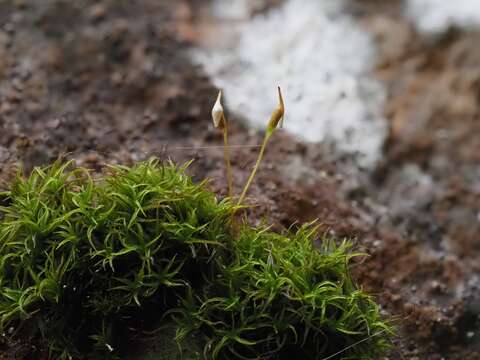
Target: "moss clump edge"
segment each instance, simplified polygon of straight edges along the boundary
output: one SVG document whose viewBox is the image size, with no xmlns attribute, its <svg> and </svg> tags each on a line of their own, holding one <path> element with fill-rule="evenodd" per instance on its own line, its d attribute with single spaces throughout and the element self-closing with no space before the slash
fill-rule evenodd
<svg viewBox="0 0 480 360">
<path fill-rule="evenodd" d="M 375 300 L 359 288 L 349 275 L 350 260 L 355 256 L 348 241 L 339 242 L 324 236 L 319 239 L 315 226 L 310 223 L 281 235 L 262 227 L 252 227 L 243 220 L 232 220 L 232 215 L 239 208 L 227 199 L 219 201 L 204 182 L 197 184 L 185 173 L 185 167 L 152 159 L 132 166 L 109 166 L 101 176 L 94 177 L 87 169 L 75 167 L 73 163 L 59 161 L 48 167 L 35 168 L 29 176 L 18 175 L 8 190 L 0 195 L 0 330 L 27 333 L 42 340 L 54 358 L 76 358 L 86 351 L 102 358 L 125 356 L 130 338 L 142 335 L 141 331 L 164 322 L 174 325 L 179 351 L 193 334 L 202 348 L 196 356 L 200 359 L 287 359 L 293 355 L 308 359 L 322 359 L 342 351 L 335 359 L 374 359 L 388 347 L 392 326 L 381 317 Z"/>
</svg>

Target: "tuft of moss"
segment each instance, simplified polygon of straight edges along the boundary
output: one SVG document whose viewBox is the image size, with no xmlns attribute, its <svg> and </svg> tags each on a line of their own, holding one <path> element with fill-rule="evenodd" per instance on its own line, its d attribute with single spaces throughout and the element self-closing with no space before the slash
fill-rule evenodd
<svg viewBox="0 0 480 360">
<path fill-rule="evenodd" d="M 155 160 L 129 168 L 119 166 L 110 168 L 110 173 L 102 179 L 94 180 L 85 169 L 72 168 L 72 163 L 63 164 L 57 163 L 46 169 L 36 168 L 28 178 L 17 177 L 9 192 L 3 194 L 5 206 L 0 207 L 0 327 L 4 329 L 13 325 L 40 332 L 42 338 L 47 340 L 52 351 L 61 350 L 65 357 L 80 346 L 93 341 L 102 350 L 116 349 L 119 345 L 112 337 L 114 330 L 125 328 L 128 321 L 123 321 L 152 300 L 159 316 L 187 285 L 201 283 L 199 276 L 209 273 L 217 251 L 221 250 L 227 235 L 227 221 L 232 207 L 226 202 L 218 202 L 213 194 L 205 189 L 205 184 L 194 184 L 182 169 L 170 164 L 160 166 Z"/>
<path fill-rule="evenodd" d="M 113 166 L 101 177 L 93 178 L 87 170 L 74 167 L 72 163 L 56 163 L 49 167 L 35 169 L 28 178 L 19 174 L 7 192 L 1 194 L 0 221 L 0 331 L 13 330 L 42 338 L 55 358 L 77 357 L 81 352 L 92 351 L 103 357 L 124 354 L 125 337 L 130 337 L 158 319 L 174 325 L 179 345 L 192 334 L 203 343 L 205 359 L 286 358 L 294 354 L 307 359 L 323 358 L 351 346 L 337 358 L 371 359 L 386 348 L 391 328 L 379 315 L 378 308 L 373 299 L 358 288 L 349 276 L 349 261 L 353 255 L 345 241 L 337 247 L 332 239 L 322 239 L 322 247 L 315 247 L 316 231 L 312 226 L 303 226 L 296 232 L 283 235 L 242 223 L 231 223 L 236 207 L 227 200 L 218 201 L 205 182 L 196 185 L 185 173 L 186 168 L 151 160 L 131 167 Z"/>
<path fill-rule="evenodd" d="M 208 358 L 237 359 L 290 359 L 294 357 L 302 359 L 322 359 L 351 346 L 350 351 L 343 352 L 339 358 L 374 359 L 387 347 L 386 336 L 370 336 L 383 333 L 390 334 L 392 329 L 380 318 L 378 307 L 372 298 L 357 288 L 349 275 L 349 260 L 360 254 L 349 253 L 350 243 L 344 241 L 338 246 L 330 238 L 323 238 L 320 249 L 313 244 L 317 236 L 316 228 L 308 223 L 293 233 L 282 235 L 271 232 L 266 229 L 257 229 L 245 226 L 232 246 L 231 258 L 224 263 L 223 271 L 204 288 L 204 292 L 199 295 L 191 293 L 174 313 L 179 326 L 177 330 L 177 341 L 193 331 L 200 332 L 204 337 L 204 356 Z"/>
</svg>

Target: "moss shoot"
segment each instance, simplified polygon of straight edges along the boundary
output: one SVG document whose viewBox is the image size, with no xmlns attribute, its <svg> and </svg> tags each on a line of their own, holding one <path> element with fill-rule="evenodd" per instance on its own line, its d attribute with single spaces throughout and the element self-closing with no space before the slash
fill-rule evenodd
<svg viewBox="0 0 480 360">
<path fill-rule="evenodd" d="M 380 316 L 378 308 L 372 298 L 359 289 L 349 276 L 350 243 L 335 244 L 334 239 L 322 238 L 319 247 L 313 246 L 317 236 L 314 226 L 306 225 L 294 233 L 278 234 L 263 228 L 254 228 L 242 222 L 232 224 L 232 214 L 238 209 L 227 200 L 219 201 L 204 183 L 194 184 L 182 167 L 151 160 L 131 167 L 115 166 L 108 169 L 103 176 L 93 178 L 87 170 L 74 167 L 72 163 L 58 163 L 46 168 L 36 168 L 28 178 L 18 174 L 9 191 L 0 195 L 0 331 L 38 337 L 47 346 L 54 358 L 76 358 L 87 351 L 101 357 L 124 357 L 129 339 L 140 335 L 149 325 L 162 321 L 175 326 L 175 336 L 180 348 L 192 334 L 200 341 L 199 359 L 287 359 L 293 356 L 304 359 L 322 359 L 342 351 L 334 359 L 374 359 L 386 348 L 392 329 Z"/>
</svg>

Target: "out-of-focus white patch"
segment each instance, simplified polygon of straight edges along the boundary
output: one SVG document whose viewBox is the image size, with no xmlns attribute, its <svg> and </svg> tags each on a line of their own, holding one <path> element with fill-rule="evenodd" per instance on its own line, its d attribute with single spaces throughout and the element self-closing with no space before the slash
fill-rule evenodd
<svg viewBox="0 0 480 360">
<path fill-rule="evenodd" d="M 446 30 L 451 26 L 456 26 L 465 28 L 472 27 L 476 27 L 480 26 L 480 0 L 408 0 L 406 11 L 409 17 L 420 31 L 426 33 L 440 33 Z"/>
<path fill-rule="evenodd" d="M 213 2 L 212 7 L 212 11 L 213 15 L 223 19 L 245 19 L 249 17 L 250 11 L 250 0 L 218 0 Z"/>
<path fill-rule="evenodd" d="M 258 15 L 249 20 L 233 22 L 223 21 L 225 32 L 220 27 L 214 34 L 218 38 L 206 46 L 193 52 L 193 57 L 203 65 L 218 87 L 223 89 L 226 103 L 230 109 L 242 115 L 255 127 L 264 128 L 278 101 L 276 86 L 281 85 L 284 94 L 286 110 L 285 128 L 309 142 L 327 141 L 334 143 L 340 151 L 358 153 L 360 164 L 367 166 L 374 164 L 381 154 L 381 147 L 386 135 L 386 122 L 381 115 L 384 98 L 384 89 L 372 76 L 371 71 L 374 60 L 374 47 L 370 37 L 354 20 L 344 12 L 344 0 L 288 0 L 282 7 L 272 10 L 265 15 Z M 220 8 L 229 4 L 234 7 L 235 0 L 218 0 L 213 4 L 217 17 Z M 227 13 L 229 18 L 242 19 L 244 9 L 243 5 L 237 17 L 231 12 Z M 231 36 L 228 42 L 221 38 L 226 35 Z M 245 0 L 236 1 L 245 5 Z"/>
</svg>

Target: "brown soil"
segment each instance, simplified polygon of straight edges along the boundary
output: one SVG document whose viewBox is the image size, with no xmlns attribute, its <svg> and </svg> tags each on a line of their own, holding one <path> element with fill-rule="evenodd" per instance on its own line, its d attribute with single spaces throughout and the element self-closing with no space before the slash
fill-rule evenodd
<svg viewBox="0 0 480 360">
<path fill-rule="evenodd" d="M 480 140 L 478 136 L 480 108 L 480 52 L 475 45 L 479 34 L 452 29 L 440 37 L 427 38 L 418 34 L 410 24 L 400 16 L 401 1 L 394 2 L 389 6 L 377 6 L 374 1 L 357 1 L 358 18 L 374 36 L 379 47 L 380 60 L 377 67 L 377 75 L 386 85 L 389 92 L 384 114 L 390 122 L 390 134 L 384 148 L 384 158 L 371 180 L 367 193 L 386 209 L 378 223 L 394 229 L 401 240 L 389 241 L 382 239 L 385 249 L 373 255 L 373 261 L 367 262 L 390 295 L 387 307 L 392 312 L 409 316 L 402 321 L 404 333 L 400 351 L 405 358 L 432 359 L 480 359 L 479 315 L 480 293 L 477 273 L 479 269 L 480 247 L 478 236 L 480 225 L 479 184 L 478 167 Z"/>
<path fill-rule="evenodd" d="M 355 274 L 364 287 L 376 295 L 386 313 L 394 316 L 400 330 L 391 359 L 480 359 L 480 325 L 477 319 L 480 313 L 480 283 L 474 274 L 479 270 L 480 244 L 477 239 L 480 228 L 479 139 L 480 50 L 475 45 L 479 35 L 454 31 L 435 41 L 423 40 L 399 14 L 400 1 L 382 2 L 356 0 L 350 11 L 375 35 L 381 54 L 376 74 L 387 84 L 389 95 L 385 113 L 391 124 L 391 134 L 385 146 L 385 159 L 372 176 L 356 167 L 352 159 L 336 156 L 329 148 L 319 145 L 304 145 L 285 133 L 276 134 L 251 192 L 249 216 L 252 222 L 267 221 L 278 228 L 319 218 L 323 231 L 357 239 L 357 247 L 370 255 L 355 266 Z M 0 2 L 0 170 L 0 178 L 5 185 L 20 165 L 27 169 L 50 162 L 62 154 L 75 159 L 78 164 L 99 170 L 106 163 L 130 163 L 153 156 L 183 162 L 194 159 L 189 171 L 196 179 L 211 178 L 213 190 L 225 196 L 225 180 L 221 136 L 210 124 L 210 110 L 217 91 L 208 77 L 185 56 L 183 49 L 196 39 L 195 12 L 203 1 L 113 0 L 49 0 L 34 2 L 12 0 Z M 41 355 L 33 341 L 11 339 L 7 334 L 0 343 L 0 359 L 39 359 Z M 258 151 L 255 147 L 234 148 L 232 161 L 237 194 L 247 177 Z M 231 116 L 231 144 L 251 145 L 260 144 L 261 136 L 250 133 Z M 266 1 L 258 12 L 280 1 Z"/>
</svg>

